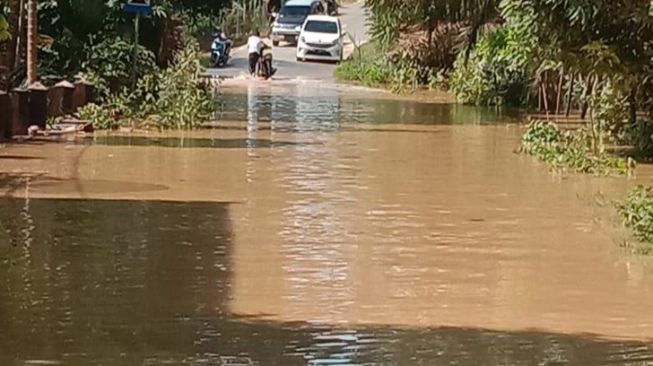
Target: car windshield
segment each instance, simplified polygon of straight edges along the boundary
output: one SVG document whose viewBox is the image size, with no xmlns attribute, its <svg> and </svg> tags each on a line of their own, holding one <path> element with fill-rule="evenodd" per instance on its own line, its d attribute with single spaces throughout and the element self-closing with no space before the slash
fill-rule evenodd
<svg viewBox="0 0 653 366">
<path fill-rule="evenodd" d="M 303 29 L 308 32 L 322 33 L 337 34 L 338 32 L 338 28 L 337 23 L 330 21 L 308 21 Z"/>
<path fill-rule="evenodd" d="M 286 6 L 288 7 L 283 7 L 280 13 L 280 17 L 302 17 L 307 16 L 310 12 L 310 7 L 308 6 Z"/>
</svg>

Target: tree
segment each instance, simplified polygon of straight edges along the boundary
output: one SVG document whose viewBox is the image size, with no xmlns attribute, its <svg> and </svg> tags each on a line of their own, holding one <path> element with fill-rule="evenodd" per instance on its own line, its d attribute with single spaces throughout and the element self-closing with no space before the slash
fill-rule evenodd
<svg viewBox="0 0 653 366">
<path fill-rule="evenodd" d="M 27 46 L 27 81 L 29 85 L 37 81 L 38 77 L 37 51 L 38 41 L 38 19 L 37 0 L 28 0 L 28 7 Z"/>
<path fill-rule="evenodd" d="M 499 0 L 366 0 L 366 6 L 371 10 L 372 30 L 373 37 L 383 45 L 391 45 L 402 32 L 416 26 L 430 35 L 439 25 L 443 24 L 465 22 L 469 23 L 468 33 L 469 43 L 473 45 L 477 39 L 479 31 L 483 25 L 496 18 L 499 14 L 498 8 Z"/>
<path fill-rule="evenodd" d="M 527 22 L 523 26 L 535 32 L 546 57 L 559 63 L 567 70 L 582 77 L 585 82 L 585 95 L 588 97 L 605 85 L 616 88 L 630 107 L 630 122 L 635 123 L 637 109 L 650 109 L 644 96 L 653 77 L 653 17 L 651 0 L 577 0 L 573 1 L 541 0 L 502 0 L 503 15 L 509 18 L 521 18 Z M 525 12 L 531 16 L 521 17 Z"/>
</svg>

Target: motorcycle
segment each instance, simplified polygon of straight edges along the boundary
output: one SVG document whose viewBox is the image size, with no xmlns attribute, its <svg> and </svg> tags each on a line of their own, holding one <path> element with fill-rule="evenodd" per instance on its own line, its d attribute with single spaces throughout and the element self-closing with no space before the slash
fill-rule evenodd
<svg viewBox="0 0 653 366">
<path fill-rule="evenodd" d="M 338 5 L 337 0 L 326 0 L 327 10 L 328 15 L 335 16 L 338 14 Z"/>
<path fill-rule="evenodd" d="M 211 48 L 211 63 L 213 67 L 224 67 L 227 63 L 229 61 L 232 41 L 228 39 L 224 39 L 219 36 L 213 41 Z"/>
<path fill-rule="evenodd" d="M 278 70 L 274 68 L 272 63 L 273 59 L 272 52 L 265 52 L 261 51 L 262 54 L 258 62 L 258 76 L 266 80 L 270 79 L 276 72 Z M 269 47 L 265 47 L 264 50 L 269 49 Z"/>
</svg>

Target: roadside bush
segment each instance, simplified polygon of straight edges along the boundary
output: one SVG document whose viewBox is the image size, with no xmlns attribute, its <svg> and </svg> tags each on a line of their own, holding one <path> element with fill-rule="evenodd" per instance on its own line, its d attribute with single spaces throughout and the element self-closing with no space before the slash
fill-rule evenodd
<svg viewBox="0 0 653 366">
<path fill-rule="evenodd" d="M 393 77 L 391 68 L 382 53 L 377 47 L 376 43 L 369 43 L 362 46 L 354 53 L 353 57 L 340 63 L 336 69 L 336 77 L 340 80 L 353 82 L 372 87 L 385 85 L 390 83 Z"/>
<path fill-rule="evenodd" d="M 199 61 L 201 57 L 197 43 L 188 42 L 186 48 L 176 54 L 174 62 L 169 68 L 162 71 L 158 79 L 158 98 L 156 102 L 157 109 L 156 118 L 161 128 L 195 128 L 212 117 L 213 105 L 210 87 L 199 77 L 203 69 Z"/>
<path fill-rule="evenodd" d="M 484 105 L 495 104 L 497 96 L 490 92 L 489 78 L 485 77 L 484 72 L 484 67 L 474 54 L 466 63 L 462 57 L 457 60 L 454 66 L 454 70 L 450 77 L 449 82 L 450 90 L 456 97 L 459 102 L 466 104 Z"/>
<path fill-rule="evenodd" d="M 604 140 L 608 140 L 614 144 L 632 147 L 634 155 L 639 158 L 650 159 L 653 155 L 653 125 L 644 117 L 638 117 L 634 123 L 629 121 L 628 98 L 611 82 L 606 82 L 601 91 L 594 96 L 591 101 L 593 108 L 593 120 L 590 121 L 590 125 L 594 131 L 599 146 L 604 143 Z"/>
<path fill-rule="evenodd" d="M 624 143 L 629 146 L 632 146 L 634 154 L 639 158 L 650 160 L 653 158 L 653 125 L 651 122 L 644 120 L 638 120 L 634 125 L 627 125 L 624 131 Z"/>
<path fill-rule="evenodd" d="M 624 203 L 617 205 L 618 212 L 622 217 L 624 221 L 624 225 L 632 230 L 637 239 L 649 245 L 653 244 L 653 195 L 650 188 L 640 186 L 631 191 Z"/>
<path fill-rule="evenodd" d="M 467 104 L 484 105 L 500 105 L 521 106 L 525 104 L 529 90 L 530 80 L 528 66 L 531 56 L 531 48 L 525 44 L 532 41 L 529 35 L 510 26 L 506 26 L 485 34 L 467 60 L 464 53 L 459 54 L 449 81 L 450 89 L 460 102 Z"/>
<path fill-rule="evenodd" d="M 87 56 L 82 66 L 86 78 L 90 81 L 94 83 L 102 95 L 119 92 L 124 88 L 131 87 L 133 58 L 133 43 L 120 37 L 106 39 L 99 43 L 91 46 L 87 50 Z M 154 53 L 139 45 L 138 51 L 137 66 L 137 80 L 154 73 L 158 70 Z"/>
<path fill-rule="evenodd" d="M 626 160 L 611 156 L 602 151 L 596 153 L 592 148 L 591 140 L 586 130 L 569 131 L 562 133 L 555 124 L 548 122 L 532 121 L 527 126 L 522 138 L 522 145 L 520 151 L 532 156 L 541 161 L 546 162 L 554 169 L 571 169 L 576 172 L 601 175 L 620 174 L 625 174 L 633 167 L 630 159 Z"/>
<path fill-rule="evenodd" d="M 156 73 L 143 75 L 138 81 L 136 89 L 130 92 L 126 87 L 120 91 L 109 94 L 104 97 L 100 106 L 93 104 L 84 108 L 79 112 L 80 118 L 92 121 L 96 129 L 112 129 L 126 124 L 137 125 L 145 121 L 152 122 L 161 129 L 179 129 L 196 128 L 212 117 L 213 103 L 210 86 L 201 80 L 200 75 L 203 69 L 200 64 L 200 53 L 196 42 L 187 41 L 185 48 L 176 54 L 173 64 L 167 68 Z"/>
<path fill-rule="evenodd" d="M 79 119 L 91 121 L 95 129 L 109 130 L 118 127 L 119 124 L 115 117 L 115 113 L 112 109 L 105 105 L 90 104 L 83 107 L 78 110 Z"/>
<path fill-rule="evenodd" d="M 526 127 L 525 131 L 522 136 L 522 142 L 521 151 L 533 156 L 542 161 L 550 161 L 554 159 L 559 145 L 561 144 L 563 136 L 556 125 L 552 123 L 547 123 L 540 121 L 531 121 Z"/>
<path fill-rule="evenodd" d="M 603 150 L 607 140 L 618 144 L 628 143 L 626 133 L 628 129 L 628 116 L 627 103 L 625 99 L 613 85 L 611 82 L 606 82 L 601 91 L 591 98 L 592 112 L 589 124 L 594 140 L 595 149 Z"/>
<path fill-rule="evenodd" d="M 372 87 L 385 86 L 396 92 L 415 89 L 422 86 L 427 86 L 431 88 L 437 88 L 443 85 L 443 76 L 439 73 L 424 67 L 418 66 L 412 61 L 396 56 L 390 57 L 379 49 L 376 43 L 368 43 L 359 48 L 350 59 L 340 63 L 336 69 L 336 76 L 339 80 L 348 81 Z"/>
</svg>

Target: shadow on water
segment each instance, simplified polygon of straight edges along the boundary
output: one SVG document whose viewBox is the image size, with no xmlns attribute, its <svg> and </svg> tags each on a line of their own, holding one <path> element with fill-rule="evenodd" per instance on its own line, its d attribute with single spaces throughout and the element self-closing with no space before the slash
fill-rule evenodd
<svg viewBox="0 0 653 366">
<path fill-rule="evenodd" d="M 230 203 L 186 203 L 182 202 L 20 199 L 1 199 L 0 204 L 0 360 L 1 365 L 50 364 L 73 365 L 314 365 L 597 365 L 601 364 L 644 365 L 653 360 L 653 345 L 644 343 L 605 341 L 583 335 L 566 335 L 533 331 L 493 331 L 481 329 L 442 328 L 400 328 L 386 325 L 346 327 L 300 323 L 283 323 L 239 316 L 229 312 L 233 281 L 233 233 L 229 211 Z"/>
<path fill-rule="evenodd" d="M 41 157 L 33 156 L 13 155 L 0 155 L 0 160 L 42 160 L 45 158 Z"/>
<path fill-rule="evenodd" d="M 62 180 L 57 178 L 46 176 L 43 174 L 22 174 L 4 173 L 0 173 L 0 190 L 3 190 L 5 196 L 10 197 L 18 191 L 25 188 L 27 182 L 41 182 L 43 181 L 58 182 Z"/>
<path fill-rule="evenodd" d="M 204 148 L 227 149 L 256 148 L 275 148 L 302 145 L 306 145 L 306 143 L 300 143 L 281 141 L 273 141 L 266 139 L 236 138 L 232 139 L 200 138 L 159 137 L 161 138 L 137 136 L 99 136 L 83 140 L 82 142 L 86 144 L 112 146 L 151 146 L 171 148 Z"/>
<path fill-rule="evenodd" d="M 153 184 L 114 180 L 68 179 L 64 179 L 50 176 L 43 174 L 12 174 L 0 173 L 0 189 L 5 197 L 14 197 L 24 191 L 29 185 L 29 190 L 36 193 L 75 193 L 85 195 L 91 193 L 109 193 L 121 192 L 125 193 L 129 192 L 162 191 L 169 189 L 169 187 L 161 184 Z"/>
<path fill-rule="evenodd" d="M 475 107 L 456 104 L 432 103 L 400 99 L 366 99 L 347 95 L 346 92 L 336 92 L 326 96 L 305 96 L 300 93 L 296 95 L 286 93 L 274 94 L 248 90 L 248 94 L 226 94 L 220 97 L 221 108 L 217 116 L 220 120 L 249 120 L 292 123 L 287 129 L 291 131 L 314 130 L 329 130 L 338 129 L 344 124 L 405 124 L 420 125 L 485 124 L 501 122 L 515 123 L 520 121 L 521 114 L 517 111 Z"/>
</svg>

